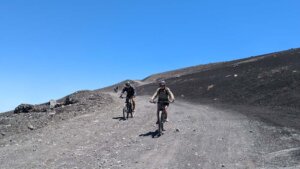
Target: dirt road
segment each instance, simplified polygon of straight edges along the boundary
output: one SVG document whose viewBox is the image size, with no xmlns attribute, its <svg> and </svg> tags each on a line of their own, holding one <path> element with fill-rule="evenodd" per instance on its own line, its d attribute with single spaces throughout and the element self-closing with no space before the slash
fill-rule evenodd
<svg viewBox="0 0 300 169">
<path fill-rule="evenodd" d="M 135 118 L 124 121 L 120 118 L 123 101 L 112 94 L 114 98 L 113 106 L 99 110 L 95 110 L 86 114 L 57 124 L 53 124 L 38 130 L 20 135 L 11 136 L 0 140 L 0 169 L 24 168 L 38 168 L 75 168 L 82 169 L 86 168 L 137 169 L 179 169 L 200 168 L 207 169 L 228 168 L 232 169 L 257 168 L 300 168 L 300 132 L 286 128 L 277 128 L 249 118 L 239 113 L 215 108 L 203 105 L 195 105 L 179 101 L 171 105 L 170 112 L 170 122 L 166 123 L 166 133 L 158 138 L 156 134 L 156 126 L 155 105 L 149 103 L 147 97 L 138 97 Z"/>
</svg>

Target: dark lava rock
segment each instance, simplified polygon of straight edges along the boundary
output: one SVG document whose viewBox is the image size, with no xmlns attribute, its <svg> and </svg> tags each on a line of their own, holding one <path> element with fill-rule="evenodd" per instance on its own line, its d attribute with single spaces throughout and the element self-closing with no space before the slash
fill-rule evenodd
<svg viewBox="0 0 300 169">
<path fill-rule="evenodd" d="M 67 96 L 65 100 L 64 105 L 68 105 L 77 103 L 79 101 L 77 100 L 71 96 Z"/>
<path fill-rule="evenodd" d="M 15 114 L 24 113 L 28 113 L 34 109 L 34 106 L 29 104 L 23 104 L 19 105 L 19 106 L 15 108 L 14 112 Z"/>
</svg>

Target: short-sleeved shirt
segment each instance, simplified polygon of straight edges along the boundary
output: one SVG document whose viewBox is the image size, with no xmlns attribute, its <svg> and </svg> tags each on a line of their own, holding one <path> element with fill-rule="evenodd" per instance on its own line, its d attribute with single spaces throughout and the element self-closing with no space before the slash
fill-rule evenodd
<svg viewBox="0 0 300 169">
<path fill-rule="evenodd" d="M 127 96 L 125 97 L 130 98 L 134 96 L 135 96 L 135 89 L 131 86 L 129 87 L 124 87 L 122 91 L 122 93 L 125 93 L 126 91 L 127 95 Z"/>
</svg>

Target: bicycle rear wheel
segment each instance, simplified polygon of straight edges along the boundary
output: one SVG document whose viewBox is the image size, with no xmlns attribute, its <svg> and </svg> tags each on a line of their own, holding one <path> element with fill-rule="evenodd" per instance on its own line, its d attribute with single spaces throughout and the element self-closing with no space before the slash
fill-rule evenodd
<svg viewBox="0 0 300 169">
<path fill-rule="evenodd" d="M 129 114 L 132 114 L 132 105 L 129 101 L 127 104 L 127 118 L 129 118 Z"/>
</svg>

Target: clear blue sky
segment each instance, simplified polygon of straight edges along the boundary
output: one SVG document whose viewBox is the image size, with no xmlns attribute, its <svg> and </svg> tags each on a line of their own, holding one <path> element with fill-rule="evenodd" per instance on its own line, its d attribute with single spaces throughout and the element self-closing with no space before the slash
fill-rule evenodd
<svg viewBox="0 0 300 169">
<path fill-rule="evenodd" d="M 1 79 L 0 88 L 0 112 L 12 109 L 20 103 L 40 103 L 59 98 L 77 90 L 86 89 L 97 89 L 125 79 L 141 79 L 151 74 L 183 67 L 219 61 L 223 61 L 288 49 L 291 48 L 300 47 L 300 0 L 171 0 L 47 0 L 0 0 L 0 75 Z"/>
</svg>

